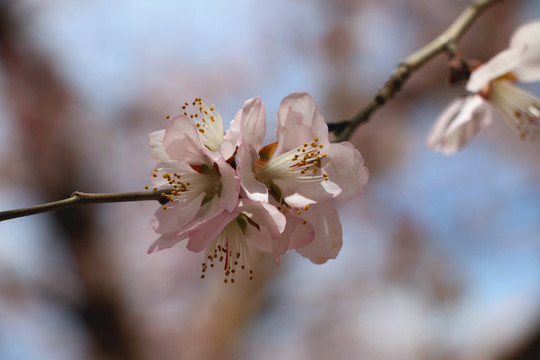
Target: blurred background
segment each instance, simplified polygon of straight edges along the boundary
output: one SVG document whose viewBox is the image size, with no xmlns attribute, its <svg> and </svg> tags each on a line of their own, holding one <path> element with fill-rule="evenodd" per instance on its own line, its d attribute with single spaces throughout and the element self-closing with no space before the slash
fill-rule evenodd
<svg viewBox="0 0 540 360">
<path fill-rule="evenodd" d="M 189 252 L 182 245 L 148 256 L 145 251 L 156 237 L 149 223 L 158 203 L 147 202 L 94 205 L 0 222 L 0 359 L 302 359 L 431 360 L 540 359 L 540 191 L 539 144 L 522 142 L 499 120 L 456 155 L 449 157 L 427 151 L 423 142 L 439 112 L 456 96 L 464 92 L 463 86 L 446 85 L 447 59 L 441 55 L 412 77 L 401 93 L 355 133 L 352 141 L 363 155 L 372 176 L 363 196 L 339 207 L 345 242 L 338 258 L 318 267 L 295 253 L 286 254 L 277 268 L 268 254 L 254 254 L 256 280 L 224 285 L 221 271 L 210 272 L 205 280 L 199 279 L 202 255 Z M 166 116 L 178 114 L 180 104 L 197 97 L 216 105 L 227 123 L 248 98 L 259 95 L 266 104 L 269 123 L 266 140 L 274 139 L 275 114 L 282 98 L 293 91 L 306 90 L 315 97 L 328 123 L 351 117 L 370 101 L 400 61 L 443 31 L 468 4 L 468 0 L 406 0 L 144 1 L 0 0 L 0 210 L 4 210 L 64 198 L 75 190 L 90 192 L 142 191 L 154 166 L 147 143 L 147 133 L 167 127 Z M 540 16 L 540 3 L 535 0 L 516 0 L 500 3 L 483 15 L 459 45 L 466 57 L 485 61 L 505 47 L 514 28 Z M 540 87 L 528 87 L 540 95 Z"/>
</svg>

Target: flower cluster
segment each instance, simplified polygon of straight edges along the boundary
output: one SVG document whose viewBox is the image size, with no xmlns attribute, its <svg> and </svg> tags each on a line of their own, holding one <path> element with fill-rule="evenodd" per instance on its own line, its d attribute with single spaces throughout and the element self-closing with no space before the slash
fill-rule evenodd
<svg viewBox="0 0 540 360">
<path fill-rule="evenodd" d="M 149 247 L 148 253 L 171 247 L 182 240 L 187 240 L 187 249 L 197 252 L 205 251 L 201 277 L 205 278 L 205 271 L 219 262 L 223 263 L 226 281 L 234 282 L 235 274 L 243 269 L 250 279 L 254 275 L 250 267 L 249 247 L 272 253 L 277 264 L 285 251 L 294 250 L 318 265 L 336 257 L 342 245 L 342 233 L 340 221 L 331 200 L 346 201 L 360 195 L 368 179 L 368 172 L 358 151 L 348 142 L 333 144 L 329 142 L 327 126 L 313 98 L 308 93 L 298 92 L 288 96 L 282 101 L 277 116 L 277 142 L 265 146 L 266 124 L 265 106 L 258 97 L 248 100 L 234 118 L 228 130 L 224 132 L 222 118 L 215 107 L 206 105 L 199 97 L 182 106 L 181 114 L 173 119 L 167 129 L 151 133 L 149 139 L 153 158 L 158 162 L 151 177 L 152 187 L 163 191 L 164 205 L 156 211 L 153 221 L 154 230 L 161 236 Z"/>
<path fill-rule="evenodd" d="M 540 21 L 535 21 L 527 24 L 519 28 L 512 36 L 509 47 L 472 72 L 466 87 L 470 94 L 456 100 L 445 109 L 434 125 L 427 140 L 427 145 L 430 149 L 448 154 L 454 153 L 465 145 L 483 128 L 491 123 L 493 108 L 497 110 L 505 121 L 520 138 L 534 140 L 538 132 L 540 124 L 540 99 L 513 85 L 514 81 L 525 82 L 532 82 L 540 80 Z"/>
</svg>

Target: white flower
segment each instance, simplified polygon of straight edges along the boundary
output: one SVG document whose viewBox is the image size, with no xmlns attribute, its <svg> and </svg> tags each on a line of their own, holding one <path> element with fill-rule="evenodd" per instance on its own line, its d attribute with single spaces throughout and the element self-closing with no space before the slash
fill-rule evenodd
<svg viewBox="0 0 540 360">
<path fill-rule="evenodd" d="M 198 98 L 193 102 L 198 110 L 198 114 L 189 113 L 185 104 L 183 108 L 184 113 L 172 120 L 168 128 L 150 134 L 149 141 L 152 151 L 152 157 L 159 162 L 153 171 L 151 182 L 154 189 L 172 190 L 172 194 L 164 196 L 169 201 L 156 211 L 152 224 L 158 234 L 176 236 L 194 223 L 209 219 L 224 211 L 232 211 L 237 205 L 240 187 L 239 178 L 235 170 L 227 161 L 235 151 L 236 143 L 223 134 L 223 127 L 220 116 L 214 109 L 203 104 Z"/>
<path fill-rule="evenodd" d="M 479 131 L 491 123 L 492 115 L 492 108 L 496 109 L 506 122 L 520 138 L 534 140 L 540 125 L 540 99 L 514 85 L 513 82 L 532 82 L 540 80 L 540 21 L 525 24 L 517 30 L 511 39 L 509 47 L 472 72 L 466 87 L 470 93 L 467 97 L 456 100 L 441 114 L 435 123 L 427 139 L 427 145 L 430 149 L 448 154 L 454 153 L 469 142 Z"/>
</svg>

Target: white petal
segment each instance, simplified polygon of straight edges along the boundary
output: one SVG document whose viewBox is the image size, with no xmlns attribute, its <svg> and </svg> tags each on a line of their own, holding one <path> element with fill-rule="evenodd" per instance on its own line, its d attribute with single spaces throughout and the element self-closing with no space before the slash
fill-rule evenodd
<svg viewBox="0 0 540 360">
<path fill-rule="evenodd" d="M 260 149 L 263 145 L 266 134 L 266 119 L 265 106 L 258 96 L 246 101 L 242 110 L 236 115 L 235 120 L 240 115 L 240 122 L 242 125 L 242 143 L 246 145 L 250 146 L 254 149 Z"/>
<path fill-rule="evenodd" d="M 189 237 L 189 241 L 186 247 L 187 249 L 195 252 L 199 252 L 207 248 L 208 244 L 216 238 L 222 231 L 238 214 L 235 213 L 224 212 L 220 214 L 200 225 L 197 229 L 190 233 Z"/>
<path fill-rule="evenodd" d="M 149 135 L 149 145 L 151 148 L 151 156 L 155 161 L 162 162 L 170 161 L 171 160 L 165 150 L 163 146 L 163 141 L 165 130 L 161 130 L 154 132 Z"/>
<path fill-rule="evenodd" d="M 520 27 L 513 36 L 509 47 L 517 49 L 524 49 L 520 64 L 512 73 L 517 77 L 518 81 L 527 82 L 537 81 L 540 80 L 540 21 L 534 21 L 526 24 Z"/>
<path fill-rule="evenodd" d="M 311 127 L 314 133 L 314 137 L 318 137 L 322 142 L 327 142 L 328 138 L 328 130 L 327 125 L 324 120 L 315 101 L 311 95 L 305 92 L 296 92 L 289 95 L 283 99 L 280 105 L 277 118 L 278 122 L 277 134 L 279 139 L 282 131 L 289 131 L 288 127 L 291 125 L 305 125 Z"/>
<path fill-rule="evenodd" d="M 342 246 L 342 229 L 338 214 L 330 202 L 313 205 L 306 213 L 308 223 L 313 226 L 315 233 L 314 241 L 309 245 L 296 249 L 302 256 L 309 258 L 314 264 L 323 264 L 329 259 L 335 259 L 337 256 Z"/>
<path fill-rule="evenodd" d="M 157 240 L 152 243 L 147 251 L 148 254 L 165 249 L 170 248 L 178 243 L 183 240 L 187 238 L 185 235 L 178 235 L 175 233 L 168 233 L 170 234 L 161 235 Z"/>
<path fill-rule="evenodd" d="M 171 159 L 186 163 L 197 164 L 202 164 L 208 162 L 206 156 L 202 153 L 201 145 L 196 128 L 187 117 L 181 116 L 172 120 L 168 128 L 166 129 L 163 141 L 163 145 L 168 154 Z"/>
<path fill-rule="evenodd" d="M 324 168 L 330 180 L 338 185 L 342 191 L 335 199 L 340 202 L 348 201 L 362 194 L 364 186 L 367 184 L 369 173 L 367 168 L 363 166 L 364 162 L 360 152 L 349 142 L 343 142 L 338 144 L 330 144 L 327 150 L 327 159 L 324 163 Z"/>
<path fill-rule="evenodd" d="M 311 143 L 316 136 L 314 130 L 310 127 L 306 125 L 298 124 L 289 124 L 286 130 L 281 130 L 278 136 L 278 144 L 274 154 L 274 158 L 293 149 L 295 149 L 305 143 Z"/>
<path fill-rule="evenodd" d="M 307 183 L 289 181 L 275 180 L 275 184 L 279 187 L 287 204 L 292 207 L 302 207 L 319 202 L 327 201 L 334 198 L 340 194 L 342 190 L 338 185 L 330 180 L 318 182 L 305 182 Z"/>
<path fill-rule="evenodd" d="M 152 224 L 154 231 L 160 234 L 177 233 L 182 232 L 185 227 L 190 225 L 199 211 L 201 202 L 205 194 L 201 193 L 190 202 L 178 203 L 172 202 L 166 205 L 166 210 L 161 207 L 155 212 L 155 216 L 152 220 Z"/>
<path fill-rule="evenodd" d="M 279 263 L 281 238 L 281 234 L 284 230 L 286 225 L 286 218 L 277 208 L 267 203 L 260 202 L 255 202 L 248 199 L 242 199 L 240 207 L 241 212 L 246 214 L 254 222 L 258 225 L 259 229 L 249 224 L 246 233 L 246 240 L 249 245 L 257 248 L 262 251 L 269 252 L 273 252 L 276 262 Z"/>
<path fill-rule="evenodd" d="M 241 145 L 238 150 L 237 155 L 237 171 L 240 175 L 242 190 L 243 194 L 250 199 L 256 201 L 268 202 L 268 190 L 266 185 L 256 179 L 252 168 L 253 164 L 258 157 L 257 153 L 253 149 L 249 150 L 247 146 Z"/>
<path fill-rule="evenodd" d="M 219 202 L 221 207 L 225 209 L 230 212 L 236 207 L 238 200 L 239 193 L 240 189 L 240 180 L 236 172 L 223 158 L 217 160 L 218 168 L 221 176 L 220 181 L 221 179 L 222 187 Z"/>
<path fill-rule="evenodd" d="M 481 91 L 492 81 L 502 76 L 516 71 L 522 62 L 522 60 L 525 48 L 514 48 L 510 49 L 506 49 L 498 54 L 489 61 L 482 65 L 472 72 L 466 87 L 467 90 L 474 93 Z"/>
<path fill-rule="evenodd" d="M 454 153 L 465 145 L 475 136 L 477 132 L 491 123 L 492 115 L 490 108 L 484 99 L 477 95 L 459 99 L 454 102 L 446 109 L 443 112 L 436 121 L 426 141 L 427 146 L 433 151 L 439 151 L 447 155 Z"/>
</svg>

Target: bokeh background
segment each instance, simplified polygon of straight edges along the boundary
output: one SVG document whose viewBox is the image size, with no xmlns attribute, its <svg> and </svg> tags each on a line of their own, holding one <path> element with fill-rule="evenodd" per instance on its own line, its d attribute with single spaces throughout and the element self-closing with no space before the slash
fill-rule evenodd
<svg viewBox="0 0 540 360">
<path fill-rule="evenodd" d="M 441 55 L 412 77 L 403 90 L 355 133 L 352 141 L 363 155 L 372 176 L 362 197 L 338 207 L 344 229 L 344 245 L 338 258 L 318 267 L 295 253 L 287 254 L 277 268 L 269 255 L 254 254 L 256 280 L 223 285 L 221 270 L 199 279 L 202 255 L 189 252 L 182 245 L 147 256 L 145 252 L 155 237 L 149 222 L 158 204 L 149 202 L 94 205 L 0 222 L 0 359 L 300 359 L 431 360 L 540 359 L 540 189 L 539 144 L 521 142 L 500 120 L 479 135 L 468 147 L 451 157 L 429 152 L 423 143 L 433 121 L 446 104 L 465 90 L 445 83 L 447 60 Z M 175 115 L 184 101 L 197 97 L 216 105 L 227 123 L 247 98 L 260 95 L 266 105 L 269 119 L 267 141 L 274 140 L 275 113 L 283 96 L 301 89 L 314 95 L 328 123 L 350 118 L 371 100 L 400 61 L 444 30 L 469 2 L 462 0 L 320 0 L 230 1 L 116 0 L 0 0 L 0 209 L 4 210 L 67 197 L 74 190 L 90 192 L 142 191 L 153 167 L 146 134 L 167 127 L 166 115 Z M 505 47 L 512 32 L 520 23 L 540 18 L 540 3 L 535 0 L 503 1 L 483 15 L 460 43 L 460 50 L 469 58 L 485 61 Z M 539 95 L 540 87 L 528 87 Z"/>
</svg>

